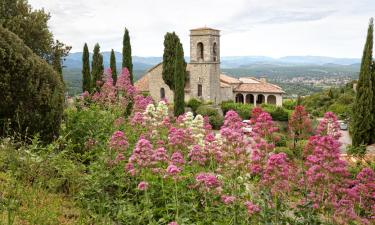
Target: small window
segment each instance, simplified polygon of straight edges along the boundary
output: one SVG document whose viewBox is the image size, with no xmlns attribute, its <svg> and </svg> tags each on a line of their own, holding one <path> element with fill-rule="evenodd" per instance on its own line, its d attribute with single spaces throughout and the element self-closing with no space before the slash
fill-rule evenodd
<svg viewBox="0 0 375 225">
<path fill-rule="evenodd" d="M 217 46 L 216 41 L 213 46 L 213 61 L 215 61 L 216 63 L 217 59 Z"/>
<path fill-rule="evenodd" d="M 200 60 L 204 60 L 204 47 L 202 42 L 199 42 L 197 45 L 197 53 L 198 61 Z"/>
<path fill-rule="evenodd" d="M 198 97 L 202 97 L 202 85 L 200 84 L 198 84 Z"/>
<path fill-rule="evenodd" d="M 165 99 L 165 90 L 166 89 L 162 88 L 160 90 L 160 99 Z"/>
</svg>

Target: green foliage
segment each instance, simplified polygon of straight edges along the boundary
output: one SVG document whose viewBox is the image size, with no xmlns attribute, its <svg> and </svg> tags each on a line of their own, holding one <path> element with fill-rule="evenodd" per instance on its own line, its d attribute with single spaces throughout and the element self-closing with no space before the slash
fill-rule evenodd
<svg viewBox="0 0 375 225">
<path fill-rule="evenodd" d="M 100 48 L 99 44 L 96 44 L 94 48 L 92 63 L 92 78 L 91 89 L 93 90 L 96 88 L 98 88 L 98 82 L 100 83 L 101 82 L 103 78 L 102 77 L 104 71 L 103 58 L 102 54 L 100 52 Z"/>
<path fill-rule="evenodd" d="M 222 102 L 221 107 L 222 110 L 224 115 L 230 110 L 233 110 L 237 112 L 242 119 L 249 119 L 253 106 L 249 104 L 235 103 L 232 101 L 228 101 L 226 102 Z"/>
<path fill-rule="evenodd" d="M 192 98 L 188 101 L 187 106 L 191 108 L 194 114 L 196 114 L 196 110 L 199 109 L 197 108 L 203 104 L 201 101 L 195 98 Z"/>
<path fill-rule="evenodd" d="M 356 97 L 353 108 L 352 133 L 353 145 L 357 147 L 363 144 L 370 144 L 374 138 L 375 134 L 373 133 L 375 125 L 375 116 L 373 113 L 375 110 L 375 102 L 373 101 L 375 93 L 375 90 L 373 90 L 372 80 L 372 66 L 373 60 L 372 56 L 373 46 L 373 19 L 371 19 L 369 25 L 366 43 L 364 49 L 361 66 L 357 88 L 357 92 Z"/>
<path fill-rule="evenodd" d="M 163 63 L 163 67 L 162 76 L 164 81 L 169 87 L 172 91 L 175 89 L 174 84 L 175 86 L 174 73 L 176 61 L 176 47 L 180 42 L 179 38 L 178 37 L 174 32 L 170 34 L 168 31 L 164 37 L 164 44 Z"/>
<path fill-rule="evenodd" d="M 0 135 L 6 135 L 7 128 L 24 136 L 32 136 L 39 133 L 44 141 L 49 141 L 58 136 L 63 108 L 64 98 L 64 87 L 59 75 L 47 63 L 32 52 L 17 36 L 6 29 L 0 26 Z"/>
<path fill-rule="evenodd" d="M 283 107 L 288 110 L 294 110 L 295 106 L 297 105 L 297 101 L 293 99 L 285 99 L 283 102 Z"/>
<path fill-rule="evenodd" d="M 217 109 L 211 107 L 211 106 L 206 105 L 202 105 L 197 108 L 196 113 L 201 115 L 204 116 L 208 116 L 209 120 L 210 123 L 214 130 L 215 129 L 219 129 L 223 124 L 224 120 L 223 116 L 221 116 L 217 110 Z"/>
<path fill-rule="evenodd" d="M 51 15 L 43 10 L 33 10 L 26 0 L 0 0 L 0 25 L 8 29 L 22 39 L 27 46 L 36 54 L 40 57 L 44 59 L 56 68 L 59 73 L 61 70 L 61 59 L 67 56 L 71 48 L 58 41 L 54 41 L 52 32 L 49 30 L 48 23 Z"/>
<path fill-rule="evenodd" d="M 176 48 L 176 58 L 175 62 L 174 79 L 175 83 L 174 98 L 174 115 L 177 116 L 182 115 L 185 111 L 185 104 L 184 100 L 185 96 L 185 91 L 184 91 L 186 75 L 186 64 L 184 59 L 184 55 L 183 48 L 181 43 L 179 43 Z"/>
<path fill-rule="evenodd" d="M 111 52 L 110 61 L 110 66 L 112 74 L 113 83 L 115 86 L 117 79 L 117 75 L 116 60 L 114 51 L 112 48 Z"/>
<path fill-rule="evenodd" d="M 352 146 L 354 145 L 348 145 L 347 148 L 347 153 L 351 155 L 362 157 L 366 154 L 366 145 Z"/>
<path fill-rule="evenodd" d="M 123 54 L 122 63 L 122 68 L 127 68 L 129 71 L 130 75 L 130 79 L 133 85 L 134 82 L 133 71 L 132 55 L 132 51 L 131 46 L 129 33 L 128 29 L 125 28 L 125 31 L 123 39 L 123 45 L 122 56 Z"/>
<path fill-rule="evenodd" d="M 89 56 L 89 52 L 87 44 L 85 43 L 83 51 L 82 60 L 82 92 L 89 91 L 87 92 L 91 92 L 91 76 L 90 69 Z"/>
<path fill-rule="evenodd" d="M 263 110 L 269 113 L 272 117 L 274 121 L 288 121 L 288 119 L 291 113 L 291 110 L 286 110 L 282 107 L 280 107 L 273 105 L 266 104 L 262 104 L 262 106 Z"/>
</svg>

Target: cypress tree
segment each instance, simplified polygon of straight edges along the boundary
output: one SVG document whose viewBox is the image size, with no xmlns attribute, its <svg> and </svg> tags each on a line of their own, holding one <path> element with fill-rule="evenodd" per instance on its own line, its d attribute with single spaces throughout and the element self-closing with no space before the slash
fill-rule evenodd
<svg viewBox="0 0 375 225">
<path fill-rule="evenodd" d="M 116 62 L 115 53 L 113 49 L 111 51 L 110 62 L 110 66 L 112 73 L 113 84 L 115 85 L 117 80 L 117 75 Z"/>
<path fill-rule="evenodd" d="M 357 87 L 357 91 L 356 98 L 354 103 L 353 112 L 352 137 L 354 146 L 358 146 L 362 144 L 371 144 L 371 139 L 374 120 L 374 114 L 373 114 L 375 102 L 373 102 L 374 97 L 372 80 L 371 76 L 372 72 L 372 61 L 373 39 L 373 19 L 371 19 L 369 24 L 366 43 L 364 49 L 361 65 L 358 83 Z"/>
<path fill-rule="evenodd" d="M 169 87 L 173 92 L 174 88 L 175 81 L 174 80 L 174 75 L 176 55 L 176 47 L 179 42 L 180 42 L 178 36 L 174 33 L 176 32 L 170 33 L 168 31 L 164 37 L 164 46 L 163 61 L 163 65 L 162 76 L 164 81 Z"/>
<path fill-rule="evenodd" d="M 373 117 L 372 126 L 372 130 L 371 135 L 372 135 L 371 139 L 371 143 L 374 144 L 375 142 L 375 61 L 373 61 L 372 66 L 372 87 L 373 97 L 372 99 L 373 103 L 372 114 L 374 118 Z"/>
<path fill-rule="evenodd" d="M 123 48 L 122 53 L 123 57 L 122 62 L 122 67 L 125 68 L 125 67 L 128 68 L 130 76 L 130 81 L 131 79 L 132 84 L 134 84 L 133 72 L 132 55 L 131 46 L 130 41 L 129 32 L 125 27 L 125 31 L 123 39 Z"/>
<path fill-rule="evenodd" d="M 85 43 L 83 51 L 82 60 L 82 91 L 84 92 L 86 91 L 91 92 L 91 76 L 90 71 L 89 56 L 89 52 L 87 44 Z"/>
<path fill-rule="evenodd" d="M 175 52 L 176 58 L 175 57 L 174 78 L 174 88 L 175 86 L 174 95 L 174 115 L 177 116 L 182 115 L 184 112 L 185 105 L 184 100 L 184 90 L 185 84 L 186 68 L 186 64 L 184 60 L 184 55 L 183 48 L 181 43 L 178 43 L 175 49 L 176 54 Z"/>
<path fill-rule="evenodd" d="M 96 44 L 94 48 L 92 63 L 92 79 L 91 88 L 93 91 L 96 87 L 97 89 L 97 82 L 99 82 L 102 80 L 102 76 L 104 71 L 103 61 L 103 57 L 100 53 L 100 48 L 99 44 Z"/>
</svg>

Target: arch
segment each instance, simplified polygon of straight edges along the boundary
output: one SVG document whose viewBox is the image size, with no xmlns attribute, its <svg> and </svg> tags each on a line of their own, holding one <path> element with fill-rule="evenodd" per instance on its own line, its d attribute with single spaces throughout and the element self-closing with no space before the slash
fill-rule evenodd
<svg viewBox="0 0 375 225">
<path fill-rule="evenodd" d="M 197 57 L 198 61 L 202 60 L 203 62 L 204 58 L 204 46 L 202 42 L 199 42 L 197 45 Z"/>
<path fill-rule="evenodd" d="M 218 61 L 217 52 L 217 46 L 216 41 L 213 45 L 213 61 L 216 61 L 214 62 Z"/>
<path fill-rule="evenodd" d="M 254 104 L 254 95 L 250 94 L 247 94 L 246 97 L 246 103 L 250 104 Z"/>
<path fill-rule="evenodd" d="M 269 95 L 267 98 L 267 104 L 271 104 L 276 105 L 276 96 L 274 95 Z"/>
<path fill-rule="evenodd" d="M 239 94 L 236 94 L 235 99 L 236 103 L 244 103 L 244 97 L 241 93 L 237 93 Z"/>
<path fill-rule="evenodd" d="M 166 89 L 162 88 L 160 90 L 160 99 L 165 99 L 165 90 Z"/>
<path fill-rule="evenodd" d="M 265 103 L 265 96 L 262 94 L 258 94 L 256 102 L 256 104 L 260 105 L 261 104 Z"/>
</svg>

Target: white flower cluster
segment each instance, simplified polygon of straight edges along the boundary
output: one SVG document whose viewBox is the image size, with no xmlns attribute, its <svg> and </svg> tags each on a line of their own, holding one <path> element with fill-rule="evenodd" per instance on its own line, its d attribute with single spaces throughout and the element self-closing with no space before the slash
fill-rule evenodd
<svg viewBox="0 0 375 225">
<path fill-rule="evenodd" d="M 190 129 L 195 140 L 199 145 L 203 146 L 204 144 L 204 138 L 205 134 L 204 125 L 204 119 L 201 115 L 197 115 L 194 119 L 194 116 L 192 112 L 187 112 L 184 117 L 183 122 L 181 125 L 186 128 Z"/>
<path fill-rule="evenodd" d="M 168 107 L 164 101 L 160 101 L 156 107 L 155 106 L 154 104 L 149 104 L 146 108 L 145 112 L 143 113 L 144 119 L 147 122 L 155 125 L 158 126 L 162 125 L 163 121 L 167 118 L 168 118 Z"/>
</svg>

